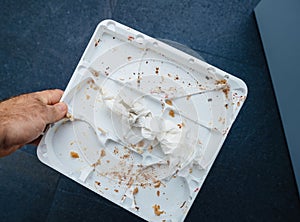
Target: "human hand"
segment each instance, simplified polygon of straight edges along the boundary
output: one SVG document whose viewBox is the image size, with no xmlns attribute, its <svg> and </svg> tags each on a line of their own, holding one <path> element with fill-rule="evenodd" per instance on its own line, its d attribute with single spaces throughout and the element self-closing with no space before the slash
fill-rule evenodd
<svg viewBox="0 0 300 222">
<path fill-rule="evenodd" d="M 0 103 L 0 157 L 8 155 L 21 147 L 38 139 L 49 123 L 53 123 L 63 118 L 67 112 L 67 105 L 59 101 L 63 93 L 63 90 L 54 89 L 56 90 L 49 90 L 21 95 L 7 100 Z"/>
</svg>

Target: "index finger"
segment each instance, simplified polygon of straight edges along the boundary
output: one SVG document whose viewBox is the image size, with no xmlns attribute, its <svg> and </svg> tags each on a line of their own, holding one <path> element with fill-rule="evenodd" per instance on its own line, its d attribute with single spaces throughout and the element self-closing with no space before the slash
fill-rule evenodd
<svg viewBox="0 0 300 222">
<path fill-rule="evenodd" d="M 44 104 L 49 105 L 53 105 L 59 102 L 63 94 L 63 91 L 59 89 L 56 89 L 52 90 L 45 90 L 37 93 L 39 96 L 39 98 Z"/>
</svg>

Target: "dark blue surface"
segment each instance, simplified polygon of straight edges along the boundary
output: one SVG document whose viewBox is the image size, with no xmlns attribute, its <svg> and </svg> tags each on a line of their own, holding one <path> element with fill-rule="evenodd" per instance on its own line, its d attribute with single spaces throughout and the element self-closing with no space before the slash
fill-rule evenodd
<svg viewBox="0 0 300 222">
<path fill-rule="evenodd" d="M 255 9 L 255 14 L 264 48 L 273 85 L 279 108 L 288 146 L 299 191 L 300 191 L 300 140 L 298 127 L 300 122 L 300 103 L 296 102 L 290 98 L 299 98 L 300 96 L 299 88 L 300 76 L 299 77 L 300 69 L 299 63 L 300 53 L 300 28 L 292 28 L 300 25 L 300 0 L 288 0 L 284 1 L 276 0 L 262 0 Z"/>
<path fill-rule="evenodd" d="M 245 80 L 249 88 L 249 96 L 234 125 L 188 216 L 185 221 L 262 221 L 300 221 L 300 205 L 284 135 L 263 51 L 253 13 L 253 9 L 259 1 L 221 1 L 213 0 L 191 1 L 187 0 L 175 1 L 160 1 L 156 0 L 138 1 L 119 0 L 105 1 L 25 1 L 1 1 L 1 18 L 0 22 L 1 34 L 0 58 L 2 62 L 0 80 L 0 100 L 17 94 L 49 88 L 65 88 L 98 22 L 106 18 L 111 18 L 154 37 L 173 40 L 192 48 L 198 52 L 210 63 Z M 76 183 L 45 166 L 37 160 L 34 147 L 28 145 L 11 156 L 0 159 L 0 221 L 142 221 L 138 218 Z"/>
</svg>

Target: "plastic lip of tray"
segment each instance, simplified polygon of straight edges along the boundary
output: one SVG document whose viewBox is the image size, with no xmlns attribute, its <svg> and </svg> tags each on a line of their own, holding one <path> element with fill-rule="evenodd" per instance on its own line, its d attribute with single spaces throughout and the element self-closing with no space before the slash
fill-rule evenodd
<svg viewBox="0 0 300 222">
<path fill-rule="evenodd" d="M 39 145 L 37 151 L 38 158 L 45 164 L 109 200 L 135 214 L 149 221 L 183 221 L 196 197 L 221 147 L 247 96 L 247 87 L 243 81 L 209 64 L 151 37 L 111 20 L 104 20 L 97 27 L 61 99 L 68 105 L 69 111 L 68 117 L 50 126 Z"/>
</svg>

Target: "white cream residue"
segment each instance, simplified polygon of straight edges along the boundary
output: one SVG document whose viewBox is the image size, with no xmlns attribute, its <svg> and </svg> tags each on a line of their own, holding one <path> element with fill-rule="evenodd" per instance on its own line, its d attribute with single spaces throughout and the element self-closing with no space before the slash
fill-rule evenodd
<svg viewBox="0 0 300 222">
<path fill-rule="evenodd" d="M 148 109 L 145 105 L 143 96 L 138 97 L 127 92 L 120 92 L 117 97 L 110 96 L 108 92 L 102 93 L 102 100 L 111 111 L 119 116 L 120 120 L 119 125 L 116 130 L 119 135 L 123 139 L 126 144 L 134 145 L 143 142 L 142 144 L 148 145 L 158 146 L 166 156 L 169 161 L 170 167 L 176 166 L 180 168 L 182 164 L 186 164 L 186 161 L 191 162 L 196 152 L 196 139 L 195 133 L 188 127 L 190 126 L 179 127 L 177 123 L 171 120 L 165 119 L 162 117 L 154 116 L 150 109 Z"/>
<path fill-rule="evenodd" d="M 141 132 L 144 138 L 149 140 L 153 140 L 157 139 L 159 142 L 162 150 L 166 155 L 171 154 L 172 154 L 177 147 L 181 139 L 182 133 L 182 129 L 179 128 L 174 122 L 160 118 L 156 117 L 158 118 L 150 118 L 146 119 L 145 123 L 141 130 Z"/>
</svg>

